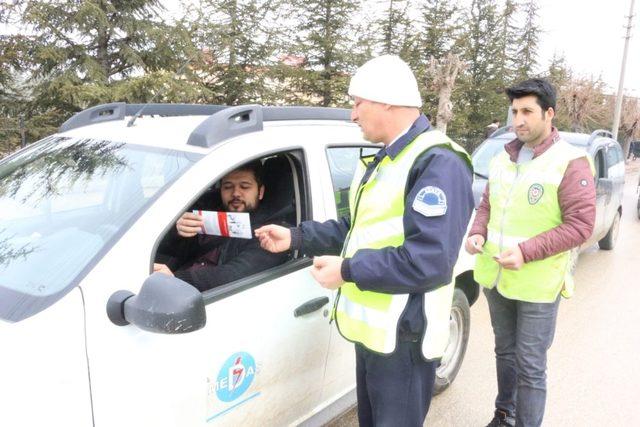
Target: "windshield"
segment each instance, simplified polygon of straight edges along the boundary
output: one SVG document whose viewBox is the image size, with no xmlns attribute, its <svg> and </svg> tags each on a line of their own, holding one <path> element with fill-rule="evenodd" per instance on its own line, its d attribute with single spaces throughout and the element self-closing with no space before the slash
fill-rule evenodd
<svg viewBox="0 0 640 427">
<path fill-rule="evenodd" d="M 26 318 L 48 307 L 71 290 L 129 226 L 159 194 L 201 156 L 164 149 L 156 149 L 109 141 L 54 136 L 46 139 L 0 162 L 0 319 L 16 321 Z"/>
<path fill-rule="evenodd" d="M 472 162 L 475 173 L 487 177 L 489 169 L 489 164 L 492 158 L 498 154 L 503 148 L 505 144 L 509 142 L 509 139 L 504 138 L 486 139 L 476 150 L 472 156 Z"/>
</svg>

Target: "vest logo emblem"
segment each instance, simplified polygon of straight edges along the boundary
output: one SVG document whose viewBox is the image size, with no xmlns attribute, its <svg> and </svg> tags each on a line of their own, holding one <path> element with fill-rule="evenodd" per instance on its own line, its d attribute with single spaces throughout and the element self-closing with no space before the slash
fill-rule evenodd
<svg viewBox="0 0 640 427">
<path fill-rule="evenodd" d="M 541 185 L 536 183 L 531 185 L 528 191 L 528 200 L 529 204 L 533 205 L 535 204 L 540 200 L 544 193 L 544 189 Z"/>
<path fill-rule="evenodd" d="M 413 202 L 412 207 L 415 211 L 427 217 L 432 217 L 441 216 L 445 214 L 447 210 L 447 201 L 445 193 L 438 187 L 432 186 L 428 186 L 421 189 L 416 196 Z"/>
</svg>

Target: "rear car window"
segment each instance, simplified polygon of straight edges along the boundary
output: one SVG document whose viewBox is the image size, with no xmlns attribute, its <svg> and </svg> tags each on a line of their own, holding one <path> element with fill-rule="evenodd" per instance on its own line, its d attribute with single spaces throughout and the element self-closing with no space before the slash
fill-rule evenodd
<svg viewBox="0 0 640 427">
<path fill-rule="evenodd" d="M 71 290 L 159 194 L 202 156 L 177 151 L 144 147 L 112 141 L 52 136 L 0 162 L 0 319 L 17 322 L 50 306 Z"/>
<path fill-rule="evenodd" d="M 332 181 L 338 218 L 349 216 L 349 189 L 358 163 L 362 157 L 374 156 L 379 151 L 380 147 L 334 147 L 327 149 L 327 155 Z"/>
</svg>

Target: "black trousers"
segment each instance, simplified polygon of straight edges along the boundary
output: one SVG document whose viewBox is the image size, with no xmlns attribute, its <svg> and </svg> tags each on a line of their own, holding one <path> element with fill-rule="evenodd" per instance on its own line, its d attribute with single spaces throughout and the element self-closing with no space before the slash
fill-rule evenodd
<svg viewBox="0 0 640 427">
<path fill-rule="evenodd" d="M 394 353 L 390 355 L 379 355 L 356 343 L 356 372 L 359 426 L 364 427 L 422 427 L 429 407 L 434 388 L 435 372 L 439 361 L 426 362 L 422 357 L 419 342 L 405 342 L 399 343 Z"/>
</svg>

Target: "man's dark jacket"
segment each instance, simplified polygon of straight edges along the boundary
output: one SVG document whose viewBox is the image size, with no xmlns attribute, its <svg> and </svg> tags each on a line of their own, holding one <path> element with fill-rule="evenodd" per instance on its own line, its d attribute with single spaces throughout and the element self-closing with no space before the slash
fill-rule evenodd
<svg viewBox="0 0 640 427">
<path fill-rule="evenodd" d="M 261 248 L 259 242 L 255 237 L 251 239 L 233 238 L 203 235 L 198 235 L 191 238 L 184 238 L 178 235 L 174 226 L 170 239 L 162 245 L 161 252 L 173 255 L 167 264 L 176 277 L 203 291 L 237 280 L 284 263 L 288 257 L 287 253 L 270 253 Z M 286 225 L 282 220 L 268 218 L 259 208 L 256 212 L 250 214 L 252 230 L 266 224 L 275 223 Z"/>
</svg>

